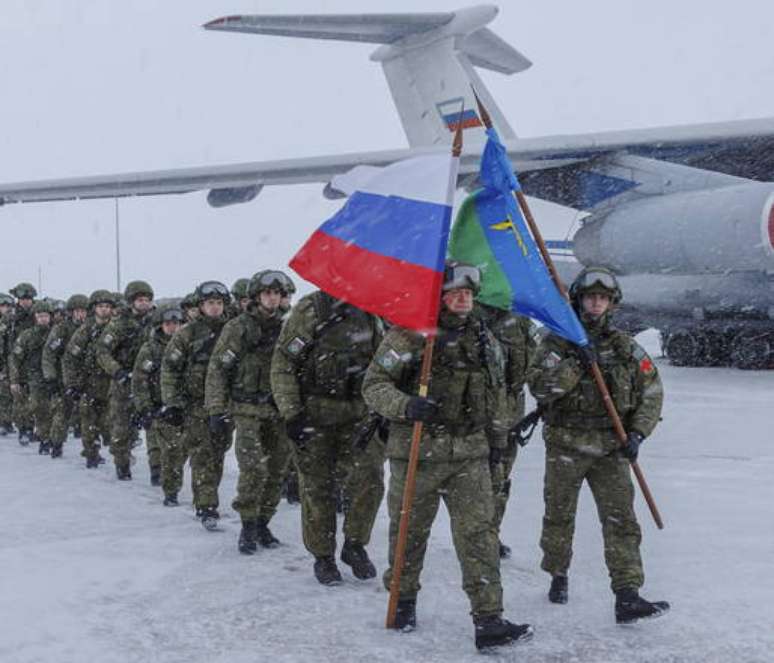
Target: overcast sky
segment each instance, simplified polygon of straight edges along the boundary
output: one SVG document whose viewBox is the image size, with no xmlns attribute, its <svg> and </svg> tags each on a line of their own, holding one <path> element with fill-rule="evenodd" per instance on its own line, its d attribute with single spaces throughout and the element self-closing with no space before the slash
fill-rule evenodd
<svg viewBox="0 0 774 663">
<path fill-rule="evenodd" d="M 139 0 L 123 3 L 100 0 L 1 0 L 0 13 L 0 182 L 246 161 L 401 147 L 407 144 L 379 65 L 367 59 L 375 46 L 207 32 L 200 25 L 216 16 L 244 13 L 321 13 L 447 11 L 458 5 L 434 0 L 349 1 Z M 771 46 L 774 3 L 762 0 L 545 1 L 501 3 L 500 14 L 490 27 L 534 62 L 532 69 L 509 78 L 485 71 L 484 79 L 519 136 L 533 136 L 774 116 L 774 53 Z M 208 208 L 204 194 L 121 200 L 123 282 L 136 278 L 151 280 L 160 296 L 189 292 L 198 281 L 215 278 L 228 282 L 266 267 L 282 267 L 311 231 L 340 205 L 322 199 L 320 185 L 268 188 L 252 203 L 219 210 Z M 0 208 L 4 254 L 0 266 L 0 291 L 23 279 L 37 283 L 40 266 L 45 293 L 56 297 L 115 285 L 113 201 L 16 205 Z M 560 235 L 574 217 L 539 204 L 538 219 Z"/>
</svg>

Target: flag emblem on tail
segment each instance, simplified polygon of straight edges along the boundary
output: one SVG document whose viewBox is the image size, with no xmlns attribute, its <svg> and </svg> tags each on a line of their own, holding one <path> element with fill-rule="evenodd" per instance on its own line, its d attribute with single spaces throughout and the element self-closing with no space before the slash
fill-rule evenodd
<svg viewBox="0 0 774 663">
<path fill-rule="evenodd" d="M 444 123 L 450 132 L 455 132 L 460 124 L 462 129 L 474 128 L 482 126 L 482 123 L 474 109 L 464 109 L 464 100 L 461 96 L 453 99 L 448 100 L 435 104 Z"/>
</svg>

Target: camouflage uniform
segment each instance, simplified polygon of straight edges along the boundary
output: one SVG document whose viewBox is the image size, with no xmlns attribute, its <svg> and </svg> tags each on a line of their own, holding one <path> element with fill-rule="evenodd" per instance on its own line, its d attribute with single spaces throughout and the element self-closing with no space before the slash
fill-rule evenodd
<svg viewBox="0 0 774 663">
<path fill-rule="evenodd" d="M 31 435 L 34 427 L 34 420 L 29 391 L 26 387 L 19 392 L 12 394 L 13 402 L 13 418 L 17 425 L 20 435 L 23 431 Z M 28 308 L 17 306 L 11 318 L 8 337 L 9 361 L 17 339 L 23 332 L 34 327 L 35 323 L 32 307 Z M 9 379 L 9 383 L 14 382 Z"/>
<path fill-rule="evenodd" d="M 62 371 L 65 390 L 74 394 L 73 400 L 78 403 L 80 413 L 81 427 L 82 455 L 96 467 L 95 461 L 99 458 L 100 441 L 107 447 L 110 443 L 109 398 L 110 376 L 103 371 L 97 360 L 97 350 L 98 340 L 108 323 L 99 324 L 94 317 L 90 317 L 73 333 L 62 358 Z"/>
<path fill-rule="evenodd" d="M 473 616 L 499 615 L 503 610 L 498 541 L 494 524 L 491 476 L 488 460 L 491 446 L 503 449 L 506 444 L 506 429 L 498 419 L 505 393 L 504 359 L 500 345 L 482 323 L 473 316 L 462 318 L 443 311 L 440 316 L 428 396 L 440 406 L 435 423 L 425 424 L 420 445 L 415 498 L 410 518 L 404 570 L 401 579 L 400 600 L 414 600 L 420 588 L 419 580 L 432 524 L 442 498 L 449 512 L 453 541 L 462 568 L 463 588 L 469 597 Z M 368 369 L 362 390 L 368 406 L 391 420 L 387 452 L 391 472 L 388 501 L 390 519 L 389 568 L 384 577 L 385 587 L 389 588 L 394 551 L 398 532 L 414 422 L 406 418 L 406 407 L 412 395 L 417 395 L 421 360 L 424 344 L 420 334 L 396 327 L 389 331 Z"/>
<path fill-rule="evenodd" d="M 130 307 L 124 309 L 108 323 L 97 344 L 97 360 L 100 366 L 111 378 L 109 402 L 109 414 L 111 426 L 110 449 L 117 471 L 127 472 L 130 464 L 132 443 L 136 438 L 137 429 L 133 422 L 136 414 L 132 403 L 130 377 L 137 354 L 147 337 L 147 330 L 151 317 L 151 313 L 139 314 Z"/>
<path fill-rule="evenodd" d="M 0 426 L 2 434 L 6 434 L 12 432 L 13 428 L 13 397 L 10 390 L 10 382 L 8 378 L 8 361 L 10 353 L 12 349 L 11 339 L 11 335 L 13 324 L 13 313 L 11 309 L 0 321 Z"/>
<path fill-rule="evenodd" d="M 613 591 L 642 587 L 644 577 L 639 548 L 642 535 L 633 508 L 634 495 L 628 461 L 617 451 L 620 445 L 592 377 L 580 364 L 574 345 L 554 335 L 549 335 L 541 343 L 528 378 L 529 387 L 538 402 L 546 407 L 543 432 L 546 448 L 546 470 L 544 484 L 545 513 L 541 541 L 543 553 L 542 568 L 553 576 L 566 576 L 570 565 L 578 495 L 584 479 L 588 482 L 597 506 L 602 527 L 606 561 Z M 586 323 L 587 330 L 599 357 L 599 363 L 614 402 L 627 431 L 635 431 L 646 437 L 653 431 L 660 417 L 663 398 L 662 386 L 657 370 L 644 350 L 628 335 L 611 327 L 606 313 L 599 321 Z"/>
<path fill-rule="evenodd" d="M 132 394 L 136 411 L 144 417 L 151 418 L 152 423 L 146 430 L 146 444 L 152 483 L 155 477 L 160 477 L 163 490 L 166 495 L 178 493 L 182 487 L 184 467 L 187 458 L 180 430 L 157 418 L 162 406 L 160 380 L 161 363 L 164 351 L 171 337 L 166 335 L 160 325 L 152 330 L 147 341 L 142 345 L 137 355 L 132 373 Z"/>
<path fill-rule="evenodd" d="M 535 351 L 534 327 L 529 319 L 494 307 L 479 305 L 476 310 L 502 347 L 505 361 L 506 397 L 505 408 L 500 418 L 506 428 L 511 428 L 525 416 L 525 406 L 524 389 L 527 371 Z M 501 462 L 493 467 L 492 479 L 494 499 L 495 525 L 499 533 L 512 486 L 510 476 L 517 456 L 518 448 L 517 444 L 509 444 L 503 451 Z"/>
<path fill-rule="evenodd" d="M 289 457 L 289 447 L 280 424 L 280 417 L 271 395 L 270 372 L 271 360 L 282 322 L 279 314 L 269 315 L 253 304 L 248 310 L 226 324 L 214 349 L 207 373 L 205 406 L 211 416 L 229 413 L 234 417 L 236 425 L 236 452 L 239 468 L 237 495 L 232 505 L 245 521 L 259 519 L 265 524 L 269 522 L 275 513 L 280 496 L 281 475 Z"/>
<path fill-rule="evenodd" d="M 47 386 L 44 381 L 41 363 L 43 349 L 50 330 L 49 325 L 37 325 L 25 330 L 17 338 L 14 344 L 9 363 L 9 377 L 11 384 L 18 384 L 21 388 L 21 392 L 28 395 L 28 410 L 34 422 L 35 435 L 40 442 L 47 444 L 49 440 L 51 421 L 51 411 L 49 405 L 49 394 Z"/>
<path fill-rule="evenodd" d="M 62 359 L 68 343 L 80 324 L 70 318 L 66 318 L 52 327 L 45 344 L 42 356 L 42 370 L 44 379 L 52 388 L 51 399 L 52 420 L 50 437 L 54 448 L 60 448 L 66 440 L 74 406 L 71 398 L 65 395 L 64 390 L 62 370 Z"/>
<path fill-rule="evenodd" d="M 190 457 L 194 503 L 198 510 L 217 508 L 219 504 L 218 489 L 222 478 L 224 457 L 231 444 L 231 434 L 217 438 L 210 434 L 207 416 L 204 406 L 206 373 L 209 360 L 225 321 L 223 317 L 214 319 L 202 315 L 183 326 L 167 344 L 162 358 L 160 383 L 162 401 L 165 408 L 179 408 L 186 414 L 183 429 L 184 442 Z"/>
<path fill-rule="evenodd" d="M 293 445 L 300 481 L 303 539 L 307 550 L 318 558 L 332 557 L 336 548 L 336 515 L 335 482 L 339 479 L 344 490 L 345 512 L 343 529 L 346 541 L 364 546 L 368 544 L 376 515 L 384 493 L 383 474 L 383 448 L 376 442 L 369 444 L 365 451 L 353 451 L 351 439 L 356 426 L 367 414 L 361 391 L 362 380 L 369 362 L 381 339 L 383 326 L 378 319 L 318 291 L 301 299 L 283 326 L 272 360 L 271 373 L 272 392 L 284 420 L 302 420 L 313 438 L 301 446 Z"/>
</svg>

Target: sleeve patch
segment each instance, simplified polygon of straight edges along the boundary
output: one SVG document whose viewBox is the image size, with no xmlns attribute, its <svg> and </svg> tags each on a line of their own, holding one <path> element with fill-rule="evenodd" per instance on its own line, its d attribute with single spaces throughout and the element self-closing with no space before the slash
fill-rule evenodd
<svg viewBox="0 0 774 663">
<path fill-rule="evenodd" d="M 223 366 L 227 368 L 233 365 L 236 359 L 236 355 L 233 351 L 229 349 L 224 352 L 221 356 L 221 362 Z"/>
<path fill-rule="evenodd" d="M 544 359 L 543 364 L 546 368 L 552 369 L 559 365 L 561 361 L 561 356 L 557 353 L 555 351 L 551 351 Z"/>
<path fill-rule="evenodd" d="M 168 357 L 168 361 L 173 364 L 178 364 L 183 357 L 183 353 L 179 349 L 175 348 L 170 351 Z"/>
<path fill-rule="evenodd" d="M 647 355 L 641 359 L 639 363 L 639 367 L 641 372 L 646 375 L 650 375 L 654 372 L 655 368 L 650 358 Z"/>
<path fill-rule="evenodd" d="M 393 349 L 390 350 L 382 354 L 378 357 L 377 362 L 381 367 L 390 372 L 396 365 L 402 361 L 401 356 Z"/>
<path fill-rule="evenodd" d="M 155 364 L 151 359 L 144 361 L 141 366 L 144 372 L 149 373 L 153 372 L 155 368 Z"/>
<path fill-rule="evenodd" d="M 286 348 L 288 353 L 293 356 L 299 356 L 308 343 L 300 337 L 295 337 L 287 344 Z"/>
<path fill-rule="evenodd" d="M 59 337 L 54 339 L 49 343 L 49 348 L 52 350 L 57 350 L 62 344 L 62 338 Z"/>
<path fill-rule="evenodd" d="M 110 333 L 105 333 L 103 337 L 102 338 L 102 344 L 108 347 L 111 347 L 115 339 L 115 337 Z"/>
</svg>

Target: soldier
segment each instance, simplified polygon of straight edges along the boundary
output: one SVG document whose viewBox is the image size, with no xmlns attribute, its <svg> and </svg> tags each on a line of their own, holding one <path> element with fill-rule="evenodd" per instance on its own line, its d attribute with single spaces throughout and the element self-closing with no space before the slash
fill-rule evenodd
<svg viewBox="0 0 774 663">
<path fill-rule="evenodd" d="M 224 457 L 231 444 L 231 427 L 226 423 L 224 434 L 212 435 L 204 405 L 206 372 L 209 360 L 225 321 L 225 308 L 231 302 L 228 287 L 217 281 L 206 281 L 197 287 L 196 292 L 201 315 L 181 328 L 168 343 L 162 359 L 161 392 L 163 406 L 161 417 L 168 425 L 182 430 L 190 457 L 194 504 L 203 526 L 209 531 L 216 530 L 219 517 L 218 487 L 222 478 Z"/>
<path fill-rule="evenodd" d="M 50 394 L 44 381 L 41 364 L 43 348 L 50 330 L 52 307 L 46 302 L 41 301 L 33 303 L 32 310 L 35 323 L 33 327 L 25 330 L 17 337 L 10 357 L 9 368 L 9 377 L 12 391 L 15 395 L 26 393 L 29 400 L 29 411 L 33 419 L 35 437 L 39 442 L 38 454 L 49 454 L 51 446 L 49 438 L 51 421 L 49 403 Z"/>
<path fill-rule="evenodd" d="M 13 424 L 13 399 L 8 378 L 7 361 L 11 350 L 10 337 L 13 325 L 13 313 L 14 299 L 6 293 L 0 293 L 0 436 L 4 437 L 15 432 Z"/>
<path fill-rule="evenodd" d="M 525 406 L 524 387 L 528 368 L 535 349 L 532 324 L 529 319 L 498 308 L 478 303 L 474 311 L 483 321 L 486 327 L 491 331 L 502 347 L 505 361 L 506 401 L 500 420 L 509 430 L 525 416 Z M 514 466 L 518 450 L 515 440 L 508 439 L 508 444 L 502 451 L 500 462 L 493 464 L 492 482 L 494 501 L 495 526 L 499 535 L 507 503 L 510 497 L 511 483 L 510 476 Z M 501 559 L 510 557 L 511 549 L 499 539 L 499 552 Z"/>
<path fill-rule="evenodd" d="M 150 285 L 143 281 L 132 281 L 126 286 L 124 296 L 127 305 L 106 327 L 97 346 L 97 359 L 102 369 L 111 377 L 110 396 L 110 419 L 111 423 L 110 450 L 114 460 L 117 478 L 121 480 L 131 480 L 130 451 L 137 432 L 134 424 L 135 414 L 131 399 L 131 375 L 137 353 L 146 339 L 146 333 L 150 322 L 152 305 L 154 294 Z"/>
<path fill-rule="evenodd" d="M 340 560 L 352 567 L 353 574 L 360 579 L 375 578 L 376 570 L 364 548 L 369 542 L 376 514 L 384 492 L 383 477 L 383 449 L 375 441 L 361 452 L 352 448 L 353 432 L 367 414 L 361 393 L 363 376 L 383 333 L 381 320 L 319 290 L 302 298 L 290 314 L 281 332 L 273 357 L 271 371 L 272 392 L 286 425 L 286 433 L 294 444 L 294 453 L 300 478 L 303 539 L 307 550 L 315 556 L 314 573 L 320 583 L 328 585 L 342 582 L 335 560 L 336 542 L 336 479 L 343 485 L 346 502 L 343 529 L 345 538 Z"/>
<path fill-rule="evenodd" d="M 198 317 L 200 312 L 199 313 L 198 302 L 195 293 L 190 293 L 183 297 L 180 304 L 185 316 L 185 322 L 189 322 Z"/>
<path fill-rule="evenodd" d="M 268 527 L 279 503 L 283 472 L 288 462 L 289 448 L 271 390 L 270 373 L 272 354 L 282 326 L 282 314 L 279 308 L 281 298 L 287 294 L 289 279 L 282 271 L 266 271 L 257 273 L 250 281 L 247 292 L 250 304 L 240 315 L 226 324 L 214 349 L 207 373 L 205 405 L 209 415 L 210 432 L 214 435 L 223 435 L 228 418 L 233 415 L 236 425 L 236 452 L 239 468 L 237 495 L 231 506 L 241 515 L 242 527 L 238 543 L 238 550 L 244 554 L 255 554 L 258 544 L 265 548 L 276 547 L 279 543 Z"/>
<path fill-rule="evenodd" d="M 99 439 L 105 447 L 110 444 L 109 398 L 110 376 L 102 370 L 97 361 L 97 351 L 98 339 L 108 325 L 113 314 L 114 300 L 112 293 L 106 290 L 95 290 L 89 298 L 90 316 L 73 334 L 66 347 L 62 360 L 62 370 L 65 394 L 80 410 L 82 450 L 81 454 L 86 460 L 86 468 L 95 469 L 104 460 L 99 453 Z"/>
<path fill-rule="evenodd" d="M 232 286 L 231 293 L 234 301 L 232 318 L 246 311 L 248 306 L 252 302 L 248 292 L 250 279 L 246 278 L 238 278 Z"/>
<path fill-rule="evenodd" d="M 168 342 L 184 322 L 183 311 L 174 305 L 167 305 L 159 308 L 155 314 L 153 328 L 148 339 L 139 350 L 132 373 L 132 390 L 135 407 L 140 417 L 142 425 L 146 432 L 146 438 L 151 484 L 155 486 L 162 485 L 164 496 L 164 506 L 178 506 L 177 496 L 182 486 L 184 466 L 187 456 L 179 429 L 168 425 L 158 418 L 162 407 L 160 380 L 161 363 L 164 351 Z"/>
<path fill-rule="evenodd" d="M 420 587 L 419 580 L 431 527 L 442 498 L 449 512 L 454 545 L 462 568 L 463 586 L 470 600 L 476 647 L 483 649 L 530 638 L 532 634 L 531 626 L 514 624 L 501 618 L 503 607 L 497 534 L 494 525 L 490 462 L 498 458 L 506 443 L 506 428 L 498 419 L 503 403 L 505 379 L 503 353 L 498 341 L 473 314 L 473 297 L 481 282 L 477 267 L 448 262 L 444 273 L 442 300 L 428 397 L 417 396 L 423 341 L 419 334 L 396 326 L 389 331 L 369 367 L 362 390 L 368 406 L 391 421 L 387 451 L 391 472 L 388 502 L 390 521 L 390 567 L 384 575 L 385 588 L 390 586 L 394 551 L 398 532 L 414 421 L 424 422 L 414 504 L 410 520 L 395 628 L 412 631 L 416 624 L 416 598 Z"/>
<path fill-rule="evenodd" d="M 16 305 L 13 310 L 10 327 L 8 331 L 8 348 L 10 353 L 13 349 L 16 340 L 22 332 L 33 327 L 35 323 L 32 308 L 37 292 L 33 285 L 29 283 L 23 282 L 16 285 L 10 292 L 17 300 Z M 14 417 L 19 433 L 19 440 L 20 444 L 26 445 L 33 440 L 33 429 L 34 423 L 29 401 L 29 394 L 24 389 L 16 393 L 12 392 Z"/>
<path fill-rule="evenodd" d="M 649 602 L 638 595 L 644 579 L 640 550 L 641 533 L 633 507 L 634 492 L 628 462 L 636 459 L 640 444 L 654 430 L 661 413 L 663 393 L 657 370 L 647 353 L 628 335 L 614 328 L 610 319 L 611 310 L 621 301 L 622 295 L 616 277 L 606 268 L 586 267 L 570 287 L 571 302 L 586 328 L 613 401 L 628 432 L 628 446 L 621 448 L 601 397 L 587 368 L 590 356 L 557 335 L 549 335 L 541 342 L 528 382 L 533 395 L 545 409 L 543 434 L 546 448 L 544 491 L 545 512 L 541 542 L 543 553 L 542 568 L 552 576 L 548 599 L 554 603 L 566 603 L 568 599 L 568 577 L 578 496 L 584 478 L 588 483 L 598 509 L 604 541 L 605 558 L 616 599 L 615 610 L 617 623 L 627 623 L 662 614 L 670 608 L 667 602 Z"/>
<path fill-rule="evenodd" d="M 67 317 L 52 327 L 45 344 L 42 355 L 42 366 L 43 378 L 51 398 L 52 419 L 50 436 L 51 442 L 51 458 L 62 457 L 62 447 L 65 442 L 74 406 L 72 399 L 65 395 L 62 371 L 62 359 L 69 341 L 76 330 L 86 319 L 89 302 L 87 295 L 77 294 L 70 297 L 66 303 Z"/>
</svg>

